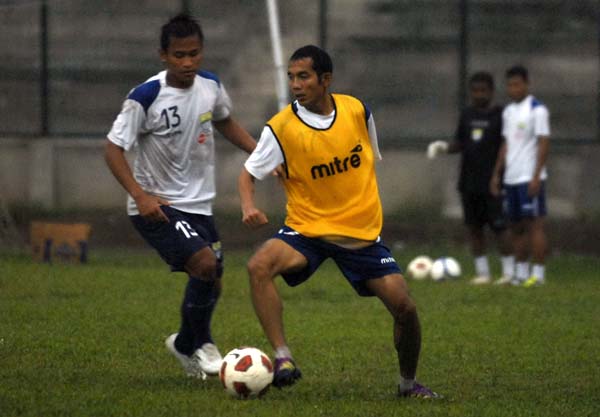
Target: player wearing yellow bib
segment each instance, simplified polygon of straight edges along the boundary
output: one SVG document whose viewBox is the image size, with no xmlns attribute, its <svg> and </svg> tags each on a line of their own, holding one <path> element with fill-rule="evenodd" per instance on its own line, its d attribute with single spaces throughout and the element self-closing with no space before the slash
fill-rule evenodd
<svg viewBox="0 0 600 417">
<path fill-rule="evenodd" d="M 368 112 L 360 101 L 350 96 L 333 94 L 332 99 L 336 119 L 329 127 L 316 129 L 307 124 L 298 116 L 299 104 L 294 103 L 271 119 L 266 127 L 276 139 L 284 156 L 291 156 L 285 160 L 284 185 L 288 199 L 286 225 L 307 237 L 347 237 L 372 242 L 378 237 L 382 224 L 382 214 L 374 168 L 375 157 L 370 141 L 367 123 Z M 301 159 L 295 155 L 304 155 Z"/>
<path fill-rule="evenodd" d="M 421 341 L 420 326 L 415 304 L 409 296 L 406 283 L 394 258 L 379 236 L 382 225 L 382 212 L 375 172 L 375 161 L 380 158 L 374 121 L 369 109 L 354 97 L 329 93 L 332 76 L 332 63 L 328 54 L 317 46 L 308 45 L 297 50 L 290 59 L 288 69 L 289 86 L 296 100 L 272 118 L 264 128 L 257 147 L 245 163 L 239 178 L 239 186 L 244 224 L 256 228 L 268 222 L 267 216 L 254 205 L 254 180 L 264 178 L 278 168 L 287 197 L 285 224 L 274 237 L 266 241 L 248 262 L 253 305 L 263 329 L 275 352 L 275 372 L 273 385 L 281 387 L 295 383 L 301 376 L 284 336 L 281 299 L 273 280 L 280 274 L 289 286 L 299 285 L 310 277 L 325 259 L 332 258 L 357 293 L 362 296 L 377 296 L 384 304 L 394 319 L 394 341 L 400 368 L 399 396 L 434 398 L 439 395 L 415 381 Z"/>
</svg>

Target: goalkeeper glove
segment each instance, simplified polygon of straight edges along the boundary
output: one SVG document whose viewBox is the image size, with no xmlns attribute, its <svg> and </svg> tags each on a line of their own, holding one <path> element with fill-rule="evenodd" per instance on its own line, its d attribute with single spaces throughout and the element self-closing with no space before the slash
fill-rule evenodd
<svg viewBox="0 0 600 417">
<path fill-rule="evenodd" d="M 438 154 L 447 152 L 449 147 L 448 142 L 439 140 L 440 141 L 436 141 L 429 143 L 427 150 L 427 157 L 430 159 L 434 159 L 436 158 Z"/>
</svg>

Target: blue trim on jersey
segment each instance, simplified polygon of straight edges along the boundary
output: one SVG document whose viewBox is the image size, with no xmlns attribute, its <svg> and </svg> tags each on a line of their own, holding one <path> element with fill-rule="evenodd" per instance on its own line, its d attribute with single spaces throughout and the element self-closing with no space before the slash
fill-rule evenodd
<svg viewBox="0 0 600 417">
<path fill-rule="evenodd" d="M 365 117 L 367 122 L 370 117 L 371 115 L 371 111 L 370 109 L 367 105 L 363 103 L 363 104 L 365 111 Z"/>
<path fill-rule="evenodd" d="M 215 81 L 220 88 L 220 84 L 221 86 L 220 80 L 217 75 L 211 72 L 203 70 L 200 70 L 197 74 L 201 77 Z"/>
<path fill-rule="evenodd" d="M 365 122 L 367 126 L 367 130 L 368 128 L 368 121 L 371 115 L 371 112 L 369 107 L 364 103 L 362 103 L 365 111 Z"/>
<path fill-rule="evenodd" d="M 541 106 L 544 104 L 534 97 L 533 99 L 532 97 L 531 107 L 532 109 L 536 107 Z"/>
<path fill-rule="evenodd" d="M 152 105 L 159 93 L 161 87 L 159 80 L 154 80 L 144 83 L 137 87 L 129 94 L 128 99 L 136 101 L 143 107 L 145 112 L 147 112 L 148 108 Z"/>
</svg>

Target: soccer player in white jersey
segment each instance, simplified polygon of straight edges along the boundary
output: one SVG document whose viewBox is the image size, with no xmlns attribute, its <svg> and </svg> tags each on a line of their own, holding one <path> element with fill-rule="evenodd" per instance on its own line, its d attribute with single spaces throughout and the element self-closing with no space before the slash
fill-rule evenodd
<svg viewBox="0 0 600 417">
<path fill-rule="evenodd" d="M 503 133 L 504 141 L 500 150 L 490 185 L 491 192 L 500 196 L 501 175 L 503 170 L 503 180 L 506 193 L 505 197 L 516 259 L 516 273 L 512 283 L 516 285 L 532 286 L 544 284 L 545 280 L 545 259 L 547 248 L 547 242 L 544 227 L 544 218 L 546 213 L 545 183 L 547 178 L 546 163 L 548 155 L 550 130 L 549 113 L 547 107 L 529 93 L 529 79 L 527 69 L 522 66 L 514 66 L 506 71 L 507 91 L 512 102 L 503 111 Z M 530 272 L 530 260 L 532 265 Z"/>
<path fill-rule="evenodd" d="M 223 260 L 219 238 L 212 216 L 212 202 L 215 196 L 215 155 L 213 126 L 231 143 L 250 153 L 257 143 L 231 116 L 232 104 L 224 86 L 214 74 L 200 70 L 203 56 L 204 37 L 199 24 L 189 16 L 181 14 L 171 19 L 161 28 L 160 45 L 160 58 L 166 69 L 130 91 L 109 133 L 105 148 L 105 159 L 114 176 L 128 193 L 127 211 L 134 226 L 142 236 L 159 254 L 172 270 L 186 272 L 188 280 L 181 306 L 181 322 L 179 332 L 168 337 L 165 342 L 167 348 L 181 363 L 189 376 L 204 378 L 218 373 L 222 360 L 221 355 L 211 336 L 211 317 L 220 294 Z M 133 171 L 123 153 L 135 148 L 136 154 Z"/>
</svg>

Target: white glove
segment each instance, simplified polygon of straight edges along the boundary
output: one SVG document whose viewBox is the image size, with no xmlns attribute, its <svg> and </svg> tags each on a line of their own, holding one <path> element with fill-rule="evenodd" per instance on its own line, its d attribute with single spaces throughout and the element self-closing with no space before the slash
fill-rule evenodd
<svg viewBox="0 0 600 417">
<path fill-rule="evenodd" d="M 427 150 L 427 155 L 428 159 L 435 159 L 439 153 L 446 153 L 448 150 L 448 142 L 440 140 L 429 143 Z"/>
</svg>

